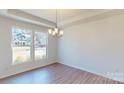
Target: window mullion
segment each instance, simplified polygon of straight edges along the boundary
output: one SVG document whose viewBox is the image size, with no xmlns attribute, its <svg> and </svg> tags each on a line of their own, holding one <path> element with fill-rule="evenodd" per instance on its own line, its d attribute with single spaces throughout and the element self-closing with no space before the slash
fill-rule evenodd
<svg viewBox="0 0 124 93">
<path fill-rule="evenodd" d="M 34 52 L 35 54 L 34 50 L 35 52 L 34 47 L 34 31 L 32 31 L 32 40 L 31 49 L 31 53 L 32 61 L 36 60 L 35 59 L 34 56 L 35 56 Z"/>
</svg>

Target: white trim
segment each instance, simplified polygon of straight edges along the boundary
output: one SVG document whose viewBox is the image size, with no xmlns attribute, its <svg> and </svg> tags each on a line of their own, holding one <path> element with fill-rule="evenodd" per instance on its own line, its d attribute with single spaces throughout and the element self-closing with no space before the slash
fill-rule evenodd
<svg viewBox="0 0 124 93">
<path fill-rule="evenodd" d="M 118 81 L 123 82 L 124 82 L 124 81 L 110 77 L 107 76 L 107 75 L 93 71 L 89 70 L 90 69 L 83 68 L 73 65 L 67 64 L 63 62 L 58 62 L 58 63 L 72 67 L 78 69 L 89 72 L 94 74 L 99 75 L 106 78 Z"/>
<path fill-rule="evenodd" d="M 44 64 L 38 65 L 34 67 L 34 66 L 31 67 L 24 70 L 23 68 L 21 71 L 17 71 L 16 73 L 14 72 L 9 73 L 11 72 L 8 73 L 4 73 L 6 74 L 0 76 L 0 80 L 1 79 L 14 75 L 28 71 L 39 68 L 41 67 L 41 68 L 48 65 L 53 64 L 58 62 L 51 62 L 49 63 L 45 62 Z"/>
<path fill-rule="evenodd" d="M 11 29 L 11 45 L 12 57 L 12 65 L 22 64 L 27 62 L 31 62 L 33 60 L 32 57 L 32 50 L 31 52 L 32 48 L 32 44 L 33 38 L 32 40 L 33 33 L 32 32 L 34 32 L 30 29 L 29 29 L 22 27 L 16 26 L 12 26 Z M 31 36 L 31 45 L 27 45 L 29 48 L 30 46 L 30 60 L 22 62 L 17 63 L 13 62 L 13 49 L 12 42 L 13 44 L 12 40 L 13 36 L 12 38 L 12 32 L 13 28 L 22 29 L 30 31 L 32 33 L 30 34 Z M 18 46 L 17 45 L 17 47 L 18 47 Z"/>
<path fill-rule="evenodd" d="M 11 29 L 11 44 L 12 58 L 12 65 L 24 64 L 25 63 L 35 61 L 41 61 L 49 59 L 48 58 L 48 33 L 43 31 L 35 30 L 33 30 L 26 28 L 18 26 L 12 26 Z M 29 46 L 30 48 L 30 58 L 32 58 L 28 61 L 16 63 L 13 62 L 13 57 L 12 44 L 12 37 L 13 39 L 12 34 L 12 29 L 15 28 L 23 29 L 31 31 L 31 45 Z M 47 42 L 46 49 L 46 58 L 42 59 L 35 59 L 35 47 L 34 43 L 35 43 L 34 39 L 35 35 L 35 32 L 38 32 L 45 33 L 47 37 L 46 44 Z"/>
<path fill-rule="evenodd" d="M 33 15 L 31 15 L 20 10 L 14 9 L 5 9 L 7 10 L 0 11 L 0 15 L 5 17 L 17 20 L 30 23 L 37 25 L 38 25 L 48 28 L 55 27 L 55 23 L 48 20 L 46 20 L 42 18 L 37 17 Z"/>
<path fill-rule="evenodd" d="M 32 57 L 34 57 L 34 61 L 40 61 L 48 59 L 48 33 L 46 32 L 41 31 L 37 30 L 35 30 L 33 34 L 33 36 L 34 37 L 35 37 L 35 32 L 40 32 L 46 34 L 47 39 L 46 42 L 46 57 L 42 59 L 35 59 L 35 46 L 34 43 L 35 43 L 34 39 L 33 37 L 33 47 L 34 56 Z"/>
</svg>

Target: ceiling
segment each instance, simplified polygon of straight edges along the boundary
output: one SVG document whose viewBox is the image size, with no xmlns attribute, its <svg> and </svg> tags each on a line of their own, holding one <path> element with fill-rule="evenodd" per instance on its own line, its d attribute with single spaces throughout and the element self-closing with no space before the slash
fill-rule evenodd
<svg viewBox="0 0 124 93">
<path fill-rule="evenodd" d="M 77 17 L 82 16 L 84 18 L 88 17 L 89 16 L 90 16 L 103 12 L 107 11 L 103 9 L 57 9 L 58 17 L 58 22 L 63 22 Z M 23 11 L 30 14 L 34 15 L 38 17 L 46 19 L 53 22 L 56 22 L 56 18 L 55 20 L 56 16 L 56 10 L 54 9 L 24 9 L 20 11 Z"/>
<path fill-rule="evenodd" d="M 56 18 L 56 9 L 0 9 L 0 15 L 1 15 L 9 17 L 16 19 L 22 20 L 28 22 L 44 26 L 49 27 L 53 27 L 55 26 Z M 114 11 L 110 9 L 57 9 L 58 19 L 58 26 L 62 27 L 64 26 L 80 20 L 83 20 L 94 17 L 95 16 L 100 14 L 103 15 L 103 13 L 109 13 L 111 11 Z M 113 14 L 113 12 L 112 13 Z"/>
</svg>

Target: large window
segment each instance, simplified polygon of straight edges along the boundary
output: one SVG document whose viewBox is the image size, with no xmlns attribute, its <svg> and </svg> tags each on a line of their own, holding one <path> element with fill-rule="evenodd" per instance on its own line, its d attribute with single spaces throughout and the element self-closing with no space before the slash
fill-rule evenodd
<svg viewBox="0 0 124 93">
<path fill-rule="evenodd" d="M 31 60 L 31 47 L 32 43 L 31 45 L 32 39 L 31 31 L 26 29 L 22 29 L 14 27 L 13 29 L 12 27 L 12 45 L 13 59 L 13 63 L 17 63 L 29 61 Z"/>
<path fill-rule="evenodd" d="M 35 53 L 35 59 L 37 60 L 46 58 L 46 49 L 47 41 L 47 37 L 46 33 L 40 32 L 35 32 L 34 42 L 35 44 L 34 43 Z"/>
<path fill-rule="evenodd" d="M 38 60 L 47 58 L 46 57 L 46 53 L 47 39 L 47 34 L 43 32 L 34 32 L 34 34 L 32 34 L 32 31 L 27 29 L 17 28 L 19 27 L 13 27 L 12 30 L 12 49 L 13 59 L 13 63 L 16 64 L 29 61 L 34 60 Z M 33 39 L 34 36 L 34 41 Z M 32 44 L 33 43 L 35 44 Z"/>
</svg>

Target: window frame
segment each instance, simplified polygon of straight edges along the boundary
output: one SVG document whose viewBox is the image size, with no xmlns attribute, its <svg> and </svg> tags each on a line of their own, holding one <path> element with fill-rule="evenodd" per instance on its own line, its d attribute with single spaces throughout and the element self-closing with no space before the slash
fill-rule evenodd
<svg viewBox="0 0 124 93">
<path fill-rule="evenodd" d="M 11 31 L 11 52 L 12 56 L 11 54 L 12 58 L 11 56 L 12 60 L 12 65 L 24 64 L 25 63 L 32 62 L 36 62 L 39 61 L 37 62 L 41 61 L 49 59 L 48 58 L 48 37 L 49 39 L 48 34 L 46 31 L 43 31 L 31 29 L 24 27 L 16 26 L 12 26 L 11 29 L 10 33 Z M 13 33 L 12 32 L 13 28 L 16 28 L 23 29 L 31 31 L 31 45 L 27 45 L 25 46 L 30 47 L 30 60 L 17 63 L 13 61 Z M 35 32 L 38 32 L 45 33 L 47 38 L 46 41 L 46 57 L 42 59 L 35 59 L 35 44 L 33 43 L 35 43 L 34 39 L 35 35 Z"/>
<path fill-rule="evenodd" d="M 48 33 L 44 31 L 35 30 L 33 34 L 33 44 L 34 52 L 34 56 L 33 56 L 35 61 L 39 61 L 48 59 Z M 35 39 L 35 33 L 38 32 L 45 33 L 47 38 L 46 41 L 46 57 L 42 59 L 36 59 L 35 56 L 35 42 L 34 37 Z"/>
<path fill-rule="evenodd" d="M 30 29 L 18 26 L 12 26 L 11 29 L 11 50 L 12 54 L 11 52 L 12 56 L 11 59 L 12 57 L 12 65 L 14 65 L 26 63 L 31 62 L 33 60 L 32 57 L 32 50 L 31 52 L 32 48 L 32 42 L 33 38 L 32 40 L 33 33 L 32 32 L 34 32 Z M 31 37 L 31 44 L 30 45 L 26 45 L 26 47 L 30 47 L 30 60 L 17 63 L 13 61 L 13 33 L 12 32 L 13 28 L 24 29 L 30 31 L 31 31 L 31 35 L 30 33 Z M 22 47 L 18 45 L 17 47 Z"/>
</svg>

